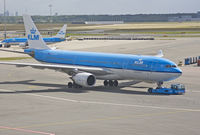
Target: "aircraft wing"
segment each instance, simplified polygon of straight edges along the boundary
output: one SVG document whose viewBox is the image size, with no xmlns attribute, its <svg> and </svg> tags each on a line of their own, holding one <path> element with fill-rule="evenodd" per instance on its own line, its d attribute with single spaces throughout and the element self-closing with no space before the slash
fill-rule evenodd
<svg viewBox="0 0 200 135">
<path fill-rule="evenodd" d="M 54 64 L 40 64 L 24 63 L 7 62 L 0 62 L 0 64 L 7 65 L 14 65 L 18 67 L 30 67 L 40 69 L 50 69 L 58 71 L 67 73 L 67 74 L 71 75 L 75 74 L 79 72 L 86 72 L 91 73 L 95 75 L 102 75 L 113 74 L 111 73 L 113 72 L 108 69 L 101 68 L 95 67 L 88 67 L 82 66 L 70 65 Z"/>
</svg>

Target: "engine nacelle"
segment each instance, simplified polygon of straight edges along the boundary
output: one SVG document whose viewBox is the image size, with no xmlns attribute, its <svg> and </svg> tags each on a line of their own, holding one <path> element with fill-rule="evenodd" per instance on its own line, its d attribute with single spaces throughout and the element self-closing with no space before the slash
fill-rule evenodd
<svg viewBox="0 0 200 135">
<path fill-rule="evenodd" d="M 96 78 L 93 74 L 87 73 L 80 73 L 76 74 L 76 75 L 72 77 L 73 81 L 77 84 L 85 87 L 90 87 L 94 86 L 96 82 Z"/>
</svg>

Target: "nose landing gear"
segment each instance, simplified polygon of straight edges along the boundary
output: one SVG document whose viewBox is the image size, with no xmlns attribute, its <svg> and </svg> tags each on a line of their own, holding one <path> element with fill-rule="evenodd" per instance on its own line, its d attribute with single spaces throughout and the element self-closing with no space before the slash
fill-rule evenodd
<svg viewBox="0 0 200 135">
<path fill-rule="evenodd" d="M 163 82 L 157 82 L 157 89 L 162 88 Z"/>
</svg>

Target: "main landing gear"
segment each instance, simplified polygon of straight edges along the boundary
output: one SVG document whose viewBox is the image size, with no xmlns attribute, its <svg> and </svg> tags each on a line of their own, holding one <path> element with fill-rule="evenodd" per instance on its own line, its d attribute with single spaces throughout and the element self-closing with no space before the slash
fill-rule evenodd
<svg viewBox="0 0 200 135">
<path fill-rule="evenodd" d="M 104 86 L 107 87 L 107 86 L 114 87 L 118 87 L 118 81 L 116 80 L 112 81 L 114 80 L 105 80 L 104 82 Z"/>
</svg>

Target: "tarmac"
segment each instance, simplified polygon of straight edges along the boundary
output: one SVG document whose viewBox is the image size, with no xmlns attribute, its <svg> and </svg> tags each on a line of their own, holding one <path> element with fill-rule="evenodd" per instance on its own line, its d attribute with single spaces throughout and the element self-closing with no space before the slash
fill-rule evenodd
<svg viewBox="0 0 200 135">
<path fill-rule="evenodd" d="M 141 83 L 134 85 L 128 86 L 129 81 L 120 81 L 120 88 L 105 88 L 102 81 L 97 81 L 97 85 L 93 88 L 71 89 L 67 88 L 67 84 L 70 80 L 68 75 L 66 74 L 47 69 L 43 70 L 34 69 L 29 67 L 21 68 L 17 68 L 14 66 L 0 65 L 0 135 L 90 135 L 133 135 L 186 135 L 190 134 L 194 135 L 198 135 L 200 131 L 200 85 L 199 81 L 200 75 L 200 68 L 194 65 L 181 67 L 183 74 L 180 78 L 170 82 L 166 82 L 164 85 L 169 87 L 171 83 L 183 83 L 186 87 L 186 93 L 183 95 L 158 95 L 146 93 L 149 87 L 156 87 L 156 84 Z M 66 50 L 91 51 L 99 52 L 120 53 L 155 55 L 158 50 L 162 49 L 164 53 L 164 57 L 176 62 L 182 61 L 187 57 L 199 56 L 200 42 L 200 38 L 176 38 L 178 39 L 145 41 L 71 41 L 59 43 L 50 46 L 55 46 L 59 49 Z M 1 52 L 0 57 L 22 57 L 21 54 L 13 56 L 13 53 Z M 37 63 L 37 61 L 30 59 L 23 59 L 16 62 L 26 62 Z M 15 46 L 9 50 L 14 50 L 23 51 Z"/>
</svg>

